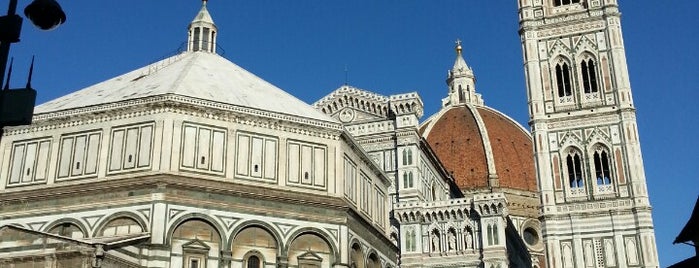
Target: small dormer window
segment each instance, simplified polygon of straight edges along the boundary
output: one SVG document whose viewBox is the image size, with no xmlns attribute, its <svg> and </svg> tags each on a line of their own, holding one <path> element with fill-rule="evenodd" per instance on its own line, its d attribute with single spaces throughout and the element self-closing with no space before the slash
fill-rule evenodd
<svg viewBox="0 0 699 268">
<path fill-rule="evenodd" d="M 558 6 L 574 4 L 579 3 L 582 1 L 580 0 L 554 0 L 554 6 Z"/>
</svg>

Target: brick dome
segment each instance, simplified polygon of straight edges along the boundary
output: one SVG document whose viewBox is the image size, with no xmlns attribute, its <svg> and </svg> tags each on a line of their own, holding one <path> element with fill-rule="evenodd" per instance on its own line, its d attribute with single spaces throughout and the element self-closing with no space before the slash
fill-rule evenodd
<svg viewBox="0 0 699 268">
<path fill-rule="evenodd" d="M 453 176 L 458 186 L 465 192 L 481 189 L 489 187 L 489 178 L 497 178 L 500 187 L 529 191 L 537 191 L 532 143 L 532 139 L 529 133 L 515 121 L 498 111 L 482 105 L 464 104 L 446 107 L 425 122 L 420 129 L 421 133 L 445 167 Z"/>
</svg>

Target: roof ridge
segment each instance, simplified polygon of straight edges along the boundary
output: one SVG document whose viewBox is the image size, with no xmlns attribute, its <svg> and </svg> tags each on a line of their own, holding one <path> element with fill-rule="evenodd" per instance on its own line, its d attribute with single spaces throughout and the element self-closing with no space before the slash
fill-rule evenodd
<svg viewBox="0 0 699 268">
<path fill-rule="evenodd" d="M 191 52 L 196 54 L 193 54 L 189 61 L 185 66 L 180 72 L 181 73 L 177 77 L 173 82 L 173 86 L 171 90 L 171 93 L 176 94 L 176 91 L 177 93 L 180 86 L 181 88 L 181 83 L 180 83 L 184 78 L 184 77 L 188 75 L 193 65 L 193 64 L 190 63 L 200 56 L 195 53 L 196 52 Z"/>
</svg>

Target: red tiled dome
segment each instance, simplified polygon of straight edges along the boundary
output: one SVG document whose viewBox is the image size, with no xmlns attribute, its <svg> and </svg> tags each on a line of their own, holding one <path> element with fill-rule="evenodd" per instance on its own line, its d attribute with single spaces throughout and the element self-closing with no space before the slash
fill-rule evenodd
<svg viewBox="0 0 699 268">
<path fill-rule="evenodd" d="M 462 105 L 445 108 L 422 125 L 420 131 L 448 171 L 452 173 L 457 184 L 463 192 L 488 187 L 488 177 L 496 174 L 500 187 L 531 191 L 537 191 L 532 143 L 530 134 L 513 120 L 498 111 L 484 106 L 472 105 Z"/>
</svg>

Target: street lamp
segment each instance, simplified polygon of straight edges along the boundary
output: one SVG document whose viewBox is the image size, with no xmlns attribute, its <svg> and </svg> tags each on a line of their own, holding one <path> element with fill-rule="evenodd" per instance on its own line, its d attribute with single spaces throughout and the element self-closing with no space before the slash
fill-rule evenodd
<svg viewBox="0 0 699 268">
<path fill-rule="evenodd" d="M 4 126 L 11 126 L 26 125 L 31 123 L 36 97 L 36 91 L 30 87 L 31 70 L 30 68 L 29 80 L 25 88 L 9 89 L 9 80 L 11 72 L 8 72 L 7 80 L 2 90 L 0 90 L 0 137 Z M 5 73 L 11 44 L 19 42 L 22 22 L 22 17 L 16 14 L 17 4 L 17 0 L 10 0 L 7 15 L 0 17 L 0 56 L 0 86 L 2 86 L 5 78 Z M 66 19 L 65 14 L 59 4 L 54 0 L 34 0 L 24 9 L 24 14 L 34 25 L 43 30 L 51 30 L 64 23 Z"/>
</svg>

